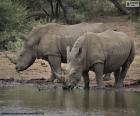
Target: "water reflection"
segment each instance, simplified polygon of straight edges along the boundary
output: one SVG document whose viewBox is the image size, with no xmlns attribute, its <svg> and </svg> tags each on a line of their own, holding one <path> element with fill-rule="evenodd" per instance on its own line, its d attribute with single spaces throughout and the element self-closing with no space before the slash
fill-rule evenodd
<svg viewBox="0 0 140 116">
<path fill-rule="evenodd" d="M 29 108 L 33 110 L 40 110 L 40 109 L 44 111 L 59 111 L 68 112 L 72 111 L 73 112 L 77 112 L 77 111 L 84 114 L 87 113 L 91 113 L 95 114 L 98 113 L 102 115 L 108 116 L 114 116 L 112 115 L 118 116 L 125 115 L 130 116 L 134 115 L 135 116 L 140 115 L 140 110 L 139 112 L 140 106 L 140 93 L 130 92 L 119 91 L 107 90 L 92 90 L 88 91 L 80 90 L 68 91 L 64 91 L 60 89 L 55 89 L 49 90 L 39 91 L 38 92 L 36 88 L 23 86 L 24 87 L 20 87 L 9 89 L 11 88 L 0 89 L 0 110 L 1 112 L 3 107 L 4 107 L 8 109 L 10 107 L 15 108 L 20 107 L 25 108 Z"/>
</svg>

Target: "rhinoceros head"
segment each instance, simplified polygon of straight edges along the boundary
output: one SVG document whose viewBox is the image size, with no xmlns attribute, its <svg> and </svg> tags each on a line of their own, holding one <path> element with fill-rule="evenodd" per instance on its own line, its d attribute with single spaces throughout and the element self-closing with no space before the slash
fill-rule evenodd
<svg viewBox="0 0 140 116">
<path fill-rule="evenodd" d="M 25 70 L 33 64 L 36 58 L 36 54 L 34 53 L 36 53 L 33 46 L 29 46 L 27 43 L 29 38 L 25 35 L 23 34 L 19 34 L 21 35 L 21 39 L 25 40 L 24 41 L 24 44 L 22 49 L 16 59 L 16 70 L 19 71 L 24 71 Z"/>
<path fill-rule="evenodd" d="M 26 43 L 28 43 L 28 39 L 29 39 L 26 35 L 22 34 L 19 35 L 21 35 L 21 39 L 24 40 L 24 44 L 21 51 L 18 53 L 20 54 L 15 57 L 17 58 L 10 58 L 5 52 L 5 55 L 10 61 L 16 65 L 16 67 L 15 67 L 18 72 L 20 71 L 24 71 L 25 70 L 34 63 L 34 62 L 36 58 L 36 53 L 33 46 L 30 46 Z"/>
<path fill-rule="evenodd" d="M 73 87 L 77 85 L 76 84 L 80 81 L 82 74 L 83 66 L 84 62 L 85 50 L 83 46 L 84 40 L 85 39 L 79 38 L 75 43 L 70 53 L 69 48 L 67 50 L 67 64 L 66 69 L 65 80 L 65 84 L 64 88 L 66 88 L 70 89 L 75 88 Z"/>
</svg>

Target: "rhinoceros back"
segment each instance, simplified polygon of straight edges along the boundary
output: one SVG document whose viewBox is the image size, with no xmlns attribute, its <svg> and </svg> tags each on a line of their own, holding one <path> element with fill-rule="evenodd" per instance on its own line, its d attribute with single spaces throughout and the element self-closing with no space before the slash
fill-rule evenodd
<svg viewBox="0 0 140 116">
<path fill-rule="evenodd" d="M 88 38 L 87 53 L 88 51 L 88 66 L 89 64 L 91 68 L 93 64 L 98 63 L 104 63 L 104 69 L 105 73 L 111 72 L 118 69 L 120 67 L 125 63 L 128 58 L 130 54 L 131 49 L 133 45 L 133 41 L 125 34 L 121 32 L 117 32 L 109 30 L 106 31 L 101 33 L 96 34 L 94 33 L 87 33 L 85 38 Z"/>
<path fill-rule="evenodd" d="M 54 23 L 49 23 L 49 24 L 42 26 L 39 27 L 33 30 L 30 34 L 30 38 L 28 42 L 29 45 L 32 46 L 38 46 L 38 53 L 39 57 L 42 57 L 45 53 L 45 55 L 49 53 L 53 54 L 57 54 L 62 57 L 62 62 L 64 61 L 65 63 L 66 59 L 66 47 L 68 46 L 72 47 L 77 38 L 86 32 L 90 31 L 91 32 L 96 32 L 94 33 L 102 32 L 106 30 L 106 28 L 103 23 L 93 23 L 95 24 L 82 23 L 74 25 L 62 25 Z"/>
</svg>

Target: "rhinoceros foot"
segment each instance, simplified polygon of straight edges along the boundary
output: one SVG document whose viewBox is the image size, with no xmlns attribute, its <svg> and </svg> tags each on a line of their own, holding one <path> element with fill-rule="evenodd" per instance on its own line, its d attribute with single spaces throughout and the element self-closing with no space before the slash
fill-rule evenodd
<svg viewBox="0 0 140 116">
<path fill-rule="evenodd" d="M 123 87 L 123 83 L 118 83 L 113 86 L 116 88 L 122 88 Z"/>
</svg>

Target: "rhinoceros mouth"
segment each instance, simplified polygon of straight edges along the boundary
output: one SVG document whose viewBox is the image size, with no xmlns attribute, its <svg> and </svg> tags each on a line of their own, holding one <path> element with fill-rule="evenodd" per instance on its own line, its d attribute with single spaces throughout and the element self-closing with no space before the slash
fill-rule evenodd
<svg viewBox="0 0 140 116">
<path fill-rule="evenodd" d="M 16 71 L 18 72 L 26 70 L 28 67 L 16 67 Z"/>
<path fill-rule="evenodd" d="M 18 64 L 15 68 L 17 72 L 23 71 L 29 68 L 32 64 L 31 62 L 30 64 L 29 64 L 25 66 L 26 65 L 22 66 L 18 66 Z"/>
<path fill-rule="evenodd" d="M 23 64 L 21 63 L 22 64 L 18 63 L 20 64 L 17 63 L 15 68 L 17 72 L 23 71 L 27 69 L 34 63 L 35 59 L 34 59 L 27 64 Z"/>
</svg>

